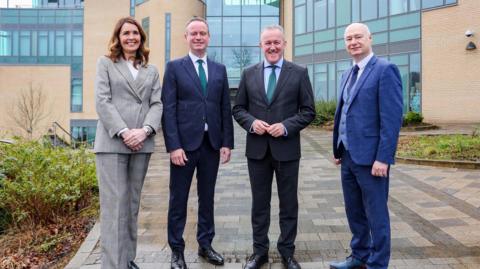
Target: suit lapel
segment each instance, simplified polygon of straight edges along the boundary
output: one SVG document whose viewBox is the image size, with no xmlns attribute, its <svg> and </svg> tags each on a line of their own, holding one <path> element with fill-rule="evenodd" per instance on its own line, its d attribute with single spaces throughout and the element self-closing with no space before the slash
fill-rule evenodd
<svg viewBox="0 0 480 269">
<path fill-rule="evenodd" d="M 266 94 L 266 92 L 264 80 L 264 72 L 263 61 L 256 65 L 256 70 L 254 79 L 255 85 L 259 85 L 258 90 L 259 88 L 259 92 L 258 92 L 262 97 L 264 101 L 268 106 L 269 103 Z"/>
<path fill-rule="evenodd" d="M 146 80 L 148 72 L 148 68 L 147 67 L 139 66 L 139 71 L 136 78 L 133 82 L 135 89 L 138 95 L 140 96 L 142 95 L 143 87 L 142 87 Z"/>
<path fill-rule="evenodd" d="M 288 61 L 284 60 L 283 63 L 278 81 L 275 88 L 274 94 L 272 98 L 271 103 L 273 103 L 279 94 L 285 84 L 288 80 L 292 66 Z"/>
<path fill-rule="evenodd" d="M 353 95 L 351 96 L 350 103 L 353 103 L 354 100 L 358 94 L 369 75 L 373 68 L 377 60 L 375 56 L 374 55 L 367 64 L 360 78 L 357 82 L 357 83 L 353 89 Z"/>
<path fill-rule="evenodd" d="M 131 91 L 134 95 L 134 96 L 138 98 L 138 100 L 142 100 L 141 99 L 136 91 L 136 87 L 134 82 L 133 77 L 129 69 L 128 68 L 126 61 L 122 58 L 121 59 L 114 63 L 115 68 L 119 71 L 119 73 L 123 76 L 127 83 Z"/>
<path fill-rule="evenodd" d="M 213 83 L 210 83 L 211 81 L 213 82 L 215 74 L 219 73 L 220 72 L 216 72 L 216 67 L 218 66 L 207 57 L 207 71 L 208 75 L 207 82 L 207 94 L 206 98 L 207 98 L 211 90 L 213 90 Z"/>
<path fill-rule="evenodd" d="M 195 67 L 192 62 L 191 58 L 187 55 L 187 56 L 183 58 L 182 64 L 185 69 L 187 73 L 190 77 L 196 87 L 196 92 L 203 97 L 204 97 L 202 91 L 200 80 L 197 74 Z"/>
</svg>

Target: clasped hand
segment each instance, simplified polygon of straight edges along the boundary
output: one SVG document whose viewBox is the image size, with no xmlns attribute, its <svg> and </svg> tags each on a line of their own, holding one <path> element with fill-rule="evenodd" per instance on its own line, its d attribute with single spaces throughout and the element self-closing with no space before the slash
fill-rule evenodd
<svg viewBox="0 0 480 269">
<path fill-rule="evenodd" d="M 143 142 L 144 142 L 147 137 L 145 130 L 141 129 L 130 129 L 126 131 L 121 134 L 124 144 L 133 151 L 137 151 L 141 150 L 144 144 Z"/>
<path fill-rule="evenodd" d="M 285 128 L 283 124 L 281 123 L 276 123 L 271 125 L 264 121 L 256 119 L 253 123 L 252 126 L 253 132 L 259 135 L 263 135 L 263 134 L 267 133 L 274 137 L 279 137 L 284 135 L 285 133 Z"/>
</svg>

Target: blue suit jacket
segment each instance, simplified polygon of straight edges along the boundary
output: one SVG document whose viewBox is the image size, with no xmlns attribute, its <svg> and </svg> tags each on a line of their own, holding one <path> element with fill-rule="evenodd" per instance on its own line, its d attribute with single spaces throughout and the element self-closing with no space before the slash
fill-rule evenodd
<svg viewBox="0 0 480 269">
<path fill-rule="evenodd" d="M 162 98 L 163 107 L 162 126 L 167 152 L 181 148 L 187 151 L 192 151 L 199 148 L 203 140 L 205 123 L 208 123 L 208 131 L 209 139 L 213 148 L 217 150 L 221 147 L 226 147 L 233 148 L 234 144 L 233 137 L 233 126 L 231 114 L 230 95 L 226 70 L 225 66 L 207 59 L 208 69 L 207 97 L 203 95 L 199 78 L 190 57 L 187 56 L 167 63 L 163 81 Z"/>
<path fill-rule="evenodd" d="M 351 103 L 346 115 L 347 135 L 350 155 L 355 163 L 361 165 L 372 165 L 375 160 L 392 165 L 394 162 L 400 128 L 401 128 L 403 109 L 402 86 L 400 74 L 397 67 L 393 64 L 387 61 L 373 56 L 366 66 L 354 89 L 352 89 Z M 342 96 L 346 86 L 347 80 L 353 69 L 350 69 L 343 73 L 340 87 L 340 94 L 336 111 L 334 123 L 333 150 L 335 158 L 341 158 L 342 153 L 337 147 L 339 134 L 338 134 L 341 111 L 344 103 Z"/>
</svg>

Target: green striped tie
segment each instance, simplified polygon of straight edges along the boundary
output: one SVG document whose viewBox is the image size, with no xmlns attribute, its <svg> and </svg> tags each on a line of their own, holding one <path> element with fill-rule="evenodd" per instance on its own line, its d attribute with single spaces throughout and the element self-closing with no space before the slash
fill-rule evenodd
<svg viewBox="0 0 480 269">
<path fill-rule="evenodd" d="M 272 70 L 269 77 L 267 89 L 267 97 L 269 104 L 272 100 L 272 98 L 275 90 L 276 84 L 276 74 L 275 69 L 278 67 L 275 65 L 271 65 L 267 67 L 270 68 L 272 68 Z"/>
<path fill-rule="evenodd" d="M 198 64 L 198 69 L 199 77 L 202 89 L 203 95 L 206 96 L 207 94 L 207 80 L 205 71 L 203 67 L 203 62 L 205 62 L 201 59 L 199 59 L 196 61 Z"/>
</svg>

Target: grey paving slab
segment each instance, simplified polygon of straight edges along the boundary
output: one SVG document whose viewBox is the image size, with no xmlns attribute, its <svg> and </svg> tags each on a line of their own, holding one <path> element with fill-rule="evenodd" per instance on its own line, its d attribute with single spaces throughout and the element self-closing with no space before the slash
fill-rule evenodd
<svg viewBox="0 0 480 269">
<path fill-rule="evenodd" d="M 392 224 L 392 253 L 391 268 L 480 268 L 480 198 L 480 171 L 430 167 L 402 164 L 393 166 L 389 202 Z M 302 133 L 302 157 L 300 165 L 299 192 L 299 221 L 296 245 L 296 256 L 304 268 L 328 268 L 328 261 L 340 260 L 349 255 L 350 233 L 345 215 L 339 176 L 339 168 L 333 165 L 331 150 L 331 133 L 319 129 L 309 128 Z M 245 133 L 236 125 L 235 136 L 236 148 L 233 152 L 231 163 L 220 167 L 215 196 L 216 235 L 213 245 L 226 259 L 226 266 L 216 268 L 241 268 L 252 251 L 250 216 L 251 195 L 246 162 L 244 155 Z M 169 268 L 170 251 L 166 239 L 166 231 L 168 202 L 169 163 L 162 139 L 158 139 L 156 152 L 152 157 L 143 192 L 139 221 L 139 237 L 137 261 L 141 268 Z M 185 232 L 186 258 L 189 268 L 214 268 L 197 256 L 196 229 L 197 209 L 196 182 L 194 179 L 190 192 L 187 224 Z M 268 235 L 271 241 L 270 262 L 263 268 L 283 268 L 275 245 L 279 235 L 278 214 L 278 198 L 274 182 L 272 196 L 271 228 Z M 80 268 L 99 268 L 100 251 L 98 244 L 89 242 L 90 247 L 95 246 L 86 257 Z M 452 130 L 442 130 L 446 134 Z"/>
</svg>

